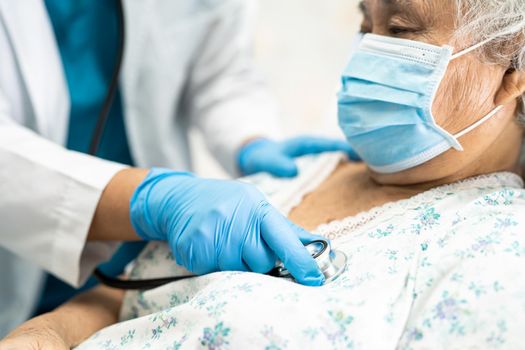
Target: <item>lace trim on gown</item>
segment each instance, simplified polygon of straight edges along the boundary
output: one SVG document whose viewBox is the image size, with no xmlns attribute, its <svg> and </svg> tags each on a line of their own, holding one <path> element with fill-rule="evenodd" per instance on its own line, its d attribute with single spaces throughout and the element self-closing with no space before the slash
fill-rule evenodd
<svg viewBox="0 0 525 350">
<path fill-rule="evenodd" d="M 408 209 L 417 207 L 426 202 L 433 200 L 436 196 L 452 192 L 456 192 L 481 187 L 492 187 L 499 188 L 503 186 L 514 188 L 524 188 L 524 181 L 516 174 L 508 172 L 496 173 L 478 176 L 466 179 L 450 184 L 440 186 L 421 193 L 409 198 L 387 203 L 356 215 L 339 220 L 335 220 L 329 223 L 320 225 L 314 232 L 333 240 L 340 239 L 358 229 L 363 229 L 366 225 L 376 221 L 382 215 L 388 215 L 388 217 L 395 215 L 400 215 Z"/>
<path fill-rule="evenodd" d="M 356 215 L 320 225 L 313 231 L 332 240 L 339 239 L 380 219 L 381 216 L 390 217 L 394 215 L 400 215 L 408 209 L 417 207 L 426 202 L 433 200 L 436 195 L 467 190 L 480 187 L 492 187 L 499 188 L 503 186 L 514 188 L 523 188 L 524 184 L 523 179 L 514 173 L 506 172 L 495 173 L 477 176 L 434 188 L 407 199 L 387 203 Z M 259 187 L 266 195 L 271 204 L 280 210 L 284 215 L 288 215 L 292 210 L 300 204 L 305 196 L 314 191 L 332 174 L 340 163 L 346 159 L 342 153 L 331 153 L 318 156 L 311 156 L 303 157 L 297 160 L 300 171 L 299 176 L 293 179 L 283 179 L 275 178 L 267 174 L 257 174 L 240 180 L 251 183 Z"/>
</svg>

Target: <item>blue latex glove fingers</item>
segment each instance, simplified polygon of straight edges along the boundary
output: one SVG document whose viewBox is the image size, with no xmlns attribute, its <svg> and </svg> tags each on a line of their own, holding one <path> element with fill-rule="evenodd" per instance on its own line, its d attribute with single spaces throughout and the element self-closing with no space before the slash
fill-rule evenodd
<svg viewBox="0 0 525 350">
<path fill-rule="evenodd" d="M 261 230 L 262 237 L 268 245 L 275 253 L 292 275 L 299 283 L 310 286 L 321 286 L 324 282 L 324 277 L 317 264 L 303 245 L 298 237 L 302 232 L 295 227 L 273 207 L 268 207 L 267 213 L 262 221 Z"/>
<path fill-rule="evenodd" d="M 220 237 L 225 240 L 221 247 L 221 254 L 218 253 L 216 243 L 221 240 L 214 237 L 217 231 L 217 228 L 222 226 L 224 217 L 206 211 L 193 216 L 190 222 L 180 226 L 192 228 L 192 232 L 186 232 L 178 237 L 180 238 L 172 244 L 175 258 L 178 264 L 183 266 L 193 273 L 198 275 L 202 275 L 218 271 L 250 271 L 249 267 L 245 264 L 242 258 L 242 250 L 239 246 L 239 243 L 233 240 L 231 236 L 225 234 Z M 215 215 L 215 220 L 211 219 Z"/>
<path fill-rule="evenodd" d="M 173 229 L 167 229 L 168 233 L 167 238 L 171 248 L 177 264 L 183 266 L 192 273 L 199 275 L 210 273 L 216 271 L 217 261 L 215 258 L 215 251 L 214 246 L 206 234 L 206 230 L 200 229 L 193 232 L 184 232 L 179 235 L 172 234 Z M 182 226 L 191 227 L 192 221 L 197 220 L 203 222 L 201 217 L 189 216 L 185 221 Z M 201 256 L 205 256 L 213 260 L 213 262 L 206 264 L 201 264 Z M 179 223 L 182 221 L 179 218 Z"/>
<path fill-rule="evenodd" d="M 258 167 L 253 168 L 257 170 L 253 173 L 260 172 L 267 172 L 276 177 L 289 178 L 294 177 L 298 175 L 298 169 L 294 159 L 285 155 L 281 153 L 276 153 L 272 155 L 272 156 L 265 160 L 260 162 Z"/>
<path fill-rule="evenodd" d="M 239 158 L 239 167 L 244 175 L 249 175 L 261 172 L 267 172 L 278 177 L 292 177 L 296 176 L 298 171 L 295 162 L 284 152 L 281 144 L 277 142 L 264 139 L 260 139 L 251 142 L 240 151 Z"/>
<path fill-rule="evenodd" d="M 356 153 L 355 153 L 347 141 L 329 138 L 303 136 L 302 137 L 298 137 L 285 141 L 284 148 L 286 154 L 291 157 L 299 157 L 311 154 L 317 154 L 327 152 L 335 152 L 339 151 L 344 152 L 348 155 L 351 160 L 360 160 Z"/>
<path fill-rule="evenodd" d="M 305 245 L 313 241 L 319 240 L 323 240 L 328 242 L 330 245 L 330 241 L 326 238 L 320 235 L 313 234 L 309 232 L 301 227 L 298 226 L 291 222 L 290 221 L 290 225 L 292 225 L 298 237 L 303 245 Z"/>
<path fill-rule="evenodd" d="M 334 139 L 317 137 L 309 137 L 303 136 L 280 142 L 263 139 L 256 140 L 249 143 L 239 151 L 238 165 L 244 175 L 249 175 L 260 172 L 267 172 L 278 177 L 296 177 L 298 170 L 294 158 L 310 154 L 317 154 L 325 152 L 330 152 L 341 151 L 346 153 L 351 160 L 360 160 L 358 156 L 346 141 Z"/>
<path fill-rule="evenodd" d="M 242 216 L 233 208 L 219 211 L 224 214 L 218 220 L 212 223 L 217 227 L 211 228 L 211 232 L 215 232 L 214 242 L 216 245 L 215 252 L 213 252 L 207 257 L 217 255 L 217 270 L 222 271 L 250 271 L 250 267 L 243 259 L 243 250 L 246 249 L 247 240 L 255 238 L 256 233 L 248 227 L 248 223 L 242 222 L 251 233 L 247 236 L 243 237 L 227 231 L 233 231 L 242 232 L 238 222 L 230 222 L 226 213 L 229 211 L 234 220 L 242 221 Z M 203 260 L 207 259 L 206 254 L 202 254 Z M 226 230 L 221 230 L 222 226 L 227 226 Z M 215 215 L 213 211 L 208 215 Z M 237 214 L 238 218 L 234 218 Z"/>
<path fill-rule="evenodd" d="M 266 273 L 273 269 L 276 263 L 277 257 L 273 251 L 269 248 L 260 235 L 250 235 L 247 239 L 244 245 L 243 252 L 243 259 L 244 261 L 252 272 L 261 273 Z"/>
</svg>

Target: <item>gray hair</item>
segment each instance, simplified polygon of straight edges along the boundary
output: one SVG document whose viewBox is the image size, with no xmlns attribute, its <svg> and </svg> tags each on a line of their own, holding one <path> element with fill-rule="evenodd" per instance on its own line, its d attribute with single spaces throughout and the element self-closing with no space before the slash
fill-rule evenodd
<svg viewBox="0 0 525 350">
<path fill-rule="evenodd" d="M 507 65 L 516 70 L 525 70 L 525 0 L 455 0 L 458 12 L 457 34 L 459 38 L 466 38 L 475 42 L 479 42 L 490 39 L 490 43 L 483 48 L 484 56 L 493 63 Z M 522 99 L 522 105 L 517 119 L 525 126 L 525 94 Z"/>
</svg>

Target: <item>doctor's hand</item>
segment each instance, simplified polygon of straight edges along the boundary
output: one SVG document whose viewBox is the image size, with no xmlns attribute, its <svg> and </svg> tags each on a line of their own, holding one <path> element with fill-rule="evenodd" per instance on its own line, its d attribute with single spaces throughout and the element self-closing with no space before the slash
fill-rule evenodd
<svg viewBox="0 0 525 350">
<path fill-rule="evenodd" d="M 260 192 L 251 185 L 235 181 L 212 180 L 199 178 L 187 173 L 183 173 L 162 169 L 152 169 L 136 190 L 131 200 L 130 211 L 131 222 L 139 236 L 147 240 L 166 240 L 171 247 L 177 262 L 195 274 L 204 274 L 222 270 L 251 271 L 259 273 L 266 273 L 272 269 L 278 257 L 299 283 L 311 286 L 321 285 L 324 281 L 324 277 L 314 260 L 305 248 L 303 244 L 320 238 L 309 233 L 290 222 L 268 203 Z"/>
<path fill-rule="evenodd" d="M 340 151 L 345 152 L 351 160 L 361 160 L 346 141 L 342 140 L 314 137 L 302 136 L 279 142 L 273 141 L 266 139 L 257 139 L 248 143 L 240 150 L 238 158 L 239 168 L 244 175 L 249 175 L 260 172 L 266 172 L 278 177 L 297 177 L 298 171 L 294 158 L 310 154 L 319 154 L 319 153 Z"/>
</svg>

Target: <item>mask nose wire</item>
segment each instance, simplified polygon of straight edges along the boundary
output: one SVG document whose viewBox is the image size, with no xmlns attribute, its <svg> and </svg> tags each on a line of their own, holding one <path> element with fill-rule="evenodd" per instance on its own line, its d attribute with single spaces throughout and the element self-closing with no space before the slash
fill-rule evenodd
<svg viewBox="0 0 525 350">
<path fill-rule="evenodd" d="M 477 49 L 494 40 L 496 38 L 489 38 L 483 41 L 459 52 L 451 56 L 451 60 L 453 60 L 460 57 L 465 55 Z"/>
</svg>

